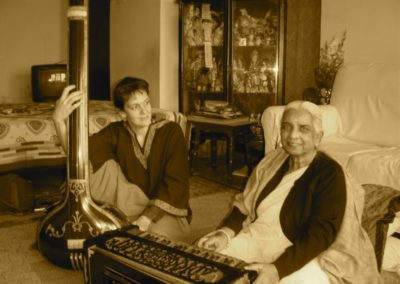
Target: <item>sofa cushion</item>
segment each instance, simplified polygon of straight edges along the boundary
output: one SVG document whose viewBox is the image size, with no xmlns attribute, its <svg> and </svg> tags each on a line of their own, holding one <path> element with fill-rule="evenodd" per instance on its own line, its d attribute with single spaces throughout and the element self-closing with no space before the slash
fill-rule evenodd
<svg viewBox="0 0 400 284">
<path fill-rule="evenodd" d="M 400 192 L 400 180 L 399 176 L 400 170 L 400 148 L 394 149 L 390 148 L 378 150 L 373 150 L 366 152 L 361 152 L 352 156 L 348 163 L 347 168 L 354 178 L 361 184 L 369 183 L 373 183 L 392 187 Z"/>
<path fill-rule="evenodd" d="M 164 109 L 152 108 L 152 116 L 154 120 L 168 120 L 173 121 L 179 124 L 185 136 L 187 135 L 187 130 L 186 128 L 187 124 L 187 120 L 186 116 L 182 113 L 175 111 L 166 110 Z"/>
<path fill-rule="evenodd" d="M 322 139 L 320 149 L 324 151 L 340 162 L 342 166 L 348 170 L 358 183 L 363 184 L 372 183 L 391 187 L 400 191 L 400 180 L 398 176 L 400 172 L 400 148 L 394 147 L 382 147 L 352 140 L 342 137 L 328 137 Z"/>
<path fill-rule="evenodd" d="M 354 64 L 344 65 L 339 71 L 336 77 L 332 92 L 331 105 L 336 107 L 341 116 L 343 131 L 343 135 L 347 138 L 383 146 L 400 146 L 400 131 L 398 131 L 398 123 L 400 116 L 400 65 L 371 63 L 369 64 Z"/>
<path fill-rule="evenodd" d="M 347 168 L 350 160 L 354 156 L 363 153 L 368 153 L 372 151 L 378 151 L 382 150 L 382 147 L 375 145 L 367 143 L 351 140 L 344 137 L 335 136 L 329 137 L 324 136 L 321 142 L 320 146 L 320 150 L 324 151 L 340 162 L 343 167 Z"/>
</svg>

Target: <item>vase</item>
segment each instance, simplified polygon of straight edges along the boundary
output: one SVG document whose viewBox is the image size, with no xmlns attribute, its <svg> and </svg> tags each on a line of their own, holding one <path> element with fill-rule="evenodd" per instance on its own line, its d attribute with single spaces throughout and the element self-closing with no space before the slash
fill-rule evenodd
<svg viewBox="0 0 400 284">
<path fill-rule="evenodd" d="M 319 94 L 320 100 L 320 104 L 325 105 L 330 104 L 330 102 L 332 90 L 331 88 L 329 89 L 325 88 L 321 88 Z"/>
</svg>

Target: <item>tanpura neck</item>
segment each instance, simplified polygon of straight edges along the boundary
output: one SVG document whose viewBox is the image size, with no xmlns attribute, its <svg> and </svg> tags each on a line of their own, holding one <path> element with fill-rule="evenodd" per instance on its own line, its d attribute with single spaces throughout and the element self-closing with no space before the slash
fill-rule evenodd
<svg viewBox="0 0 400 284">
<path fill-rule="evenodd" d="M 304 157 L 301 157 L 291 156 L 289 160 L 289 167 L 287 173 L 293 172 L 294 171 L 300 168 L 307 166 L 311 163 L 315 156 L 317 152 L 316 150 Z"/>
</svg>

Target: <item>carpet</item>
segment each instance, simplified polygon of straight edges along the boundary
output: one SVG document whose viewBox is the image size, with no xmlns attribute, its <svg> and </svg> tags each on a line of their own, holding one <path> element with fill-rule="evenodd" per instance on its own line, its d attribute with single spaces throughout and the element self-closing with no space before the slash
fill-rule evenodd
<svg viewBox="0 0 400 284">
<path fill-rule="evenodd" d="M 0 264 L 0 283 L 9 283 L 58 284 L 67 284 L 84 283 L 83 275 L 81 271 L 76 271 L 64 269 L 56 266 L 47 261 L 36 248 L 35 243 L 36 235 L 36 231 L 39 220 L 44 216 L 42 212 L 20 215 L 0 214 L 0 249 L 1 253 Z M 199 177 L 191 177 L 190 184 L 190 198 L 189 202 L 193 212 L 192 227 L 192 235 L 191 242 L 214 229 L 228 212 L 229 208 L 229 203 L 233 195 L 239 191 L 218 184 Z"/>
<path fill-rule="evenodd" d="M 38 284 L 69 284 L 84 283 L 83 274 L 81 271 L 68 270 L 56 266 L 47 261 L 35 247 L 36 231 L 39 219 L 44 215 L 41 212 L 18 216 L 5 214 L 0 214 L 0 249 L 1 253 L 0 262 L 0 283 L 21 284 L 27 283 Z M 238 191 L 226 186 L 221 185 L 199 177 L 191 177 L 190 198 L 189 202 L 193 212 L 192 227 L 192 241 L 216 228 L 223 218 L 229 211 L 229 204 L 234 194 Z M 386 284 L 391 284 L 400 283 L 400 277 L 395 273 L 383 271 L 382 275 Z"/>
<path fill-rule="evenodd" d="M 66 283 L 83 283 L 83 276 L 81 272 L 68 270 L 57 267 L 45 260 L 35 246 L 35 238 L 37 222 L 32 220 L 31 222 L 23 223 L 6 228 L 4 227 L 0 229 L 0 249 L 2 252 L 2 256 L 0 259 L 0 283 L 8 283 L 12 284 L 23 283 L 30 283 L 34 284 L 38 283 Z"/>
</svg>

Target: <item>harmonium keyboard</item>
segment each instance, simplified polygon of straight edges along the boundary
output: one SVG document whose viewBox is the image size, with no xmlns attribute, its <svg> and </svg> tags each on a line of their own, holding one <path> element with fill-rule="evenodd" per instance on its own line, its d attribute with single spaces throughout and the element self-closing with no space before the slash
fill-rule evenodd
<svg viewBox="0 0 400 284">
<path fill-rule="evenodd" d="M 243 269 L 246 263 L 240 260 L 192 245 L 181 242 L 172 241 L 164 237 L 135 229 L 127 231 L 119 230 L 107 232 L 99 236 L 86 240 L 84 245 L 85 255 L 85 282 L 94 284 L 103 283 L 203 283 L 251 283 L 256 277 L 256 272 Z"/>
</svg>

